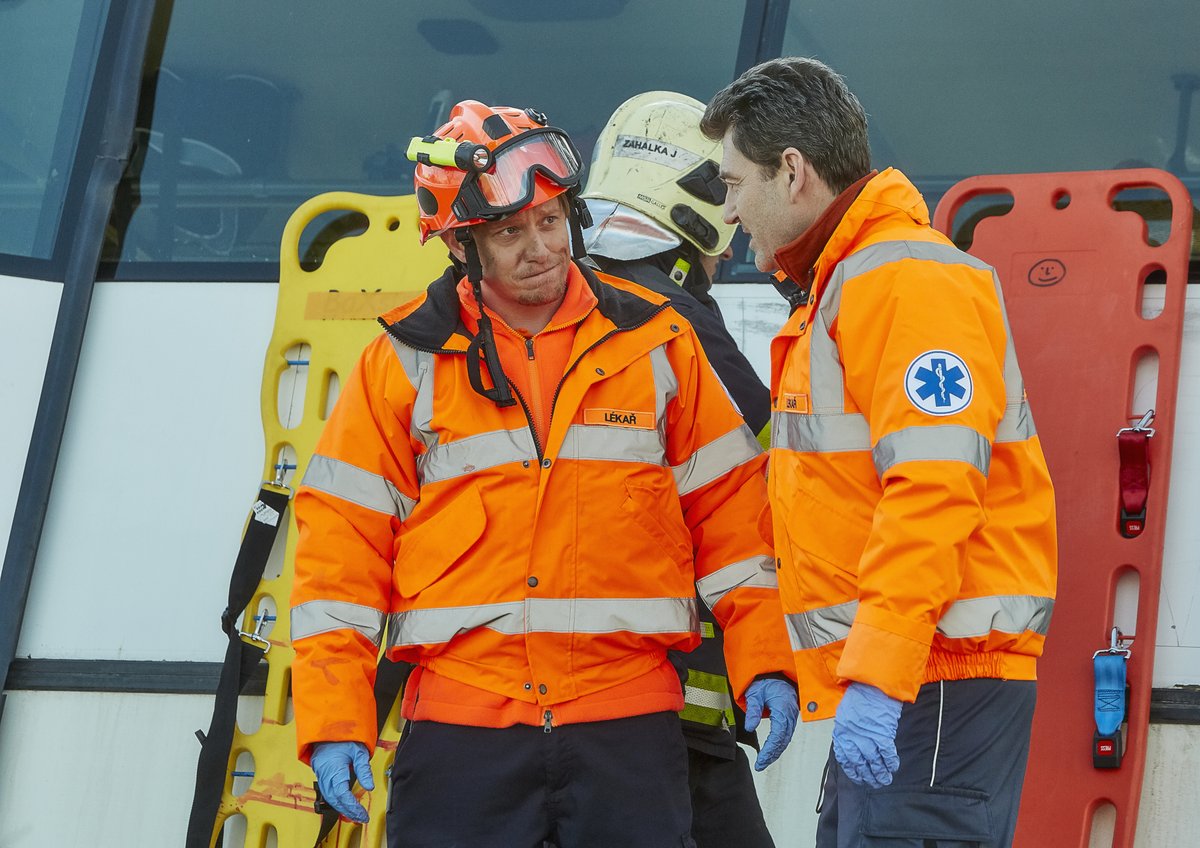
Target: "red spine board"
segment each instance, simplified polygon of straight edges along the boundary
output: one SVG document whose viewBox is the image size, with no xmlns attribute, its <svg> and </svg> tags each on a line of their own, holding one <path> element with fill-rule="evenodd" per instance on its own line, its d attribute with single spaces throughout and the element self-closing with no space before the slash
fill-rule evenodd
<svg viewBox="0 0 1200 848">
<path fill-rule="evenodd" d="M 1112 848 L 1133 848 L 1144 771 L 1172 443 L 1192 221 L 1191 199 L 1180 181 L 1162 170 L 1134 170 L 974 177 L 955 184 L 938 205 L 933 225 L 947 234 L 967 202 L 988 195 L 1011 195 L 1013 208 L 1006 214 L 979 219 L 969 252 L 994 266 L 1000 277 L 1028 397 L 1056 490 L 1060 565 L 1057 599 L 1043 658 L 1038 663 L 1039 688 L 1031 751 L 1016 840 L 1020 848 L 1087 848 L 1094 812 L 1109 802 L 1116 811 Z M 1118 579 L 1131 571 L 1138 577 L 1137 635 L 1128 669 L 1129 702 L 1126 755 L 1119 769 L 1093 768 L 1093 652 L 1109 646 Z M 1158 355 L 1155 434 L 1150 441 L 1151 474 L 1144 532 L 1130 540 L 1119 534 L 1119 463 L 1116 433 L 1147 410 L 1132 408 L 1135 368 L 1149 352 Z M 1148 245 L 1146 220 L 1136 211 L 1114 211 L 1113 199 L 1122 190 L 1151 188 L 1154 200 L 1135 199 L 1128 204 L 1165 220 L 1169 197 L 1170 236 L 1162 246 Z M 1148 321 L 1141 316 L 1142 292 L 1148 275 L 1165 272 L 1165 303 L 1162 312 Z"/>
</svg>

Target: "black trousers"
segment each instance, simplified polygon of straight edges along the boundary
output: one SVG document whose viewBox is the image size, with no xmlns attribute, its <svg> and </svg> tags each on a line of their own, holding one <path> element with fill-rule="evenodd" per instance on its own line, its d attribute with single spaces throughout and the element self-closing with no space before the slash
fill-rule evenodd
<svg viewBox="0 0 1200 848">
<path fill-rule="evenodd" d="M 744 749 L 738 744 L 735 760 L 724 759 L 688 748 L 689 778 L 693 815 L 691 833 L 698 848 L 774 848 L 774 843 L 766 825 L 754 784 L 748 758 Z"/>
<path fill-rule="evenodd" d="M 1036 682 L 991 679 L 934 682 L 921 687 L 915 703 L 903 706 L 896 739 L 900 765 L 891 785 L 876 790 L 851 782 L 829 752 L 816 840 L 816 848 L 1010 848 L 1013 839 L 1027 760 L 1036 694 Z"/>
<path fill-rule="evenodd" d="M 677 713 L 665 712 L 629 718 L 561 726 L 546 734 L 542 728 L 520 725 L 501 729 L 460 726 L 427 721 L 410 722 L 399 745 L 393 767 L 387 819 L 388 848 L 539 848 L 547 841 L 564 848 L 693 848 L 687 777 L 687 756 Z"/>
</svg>

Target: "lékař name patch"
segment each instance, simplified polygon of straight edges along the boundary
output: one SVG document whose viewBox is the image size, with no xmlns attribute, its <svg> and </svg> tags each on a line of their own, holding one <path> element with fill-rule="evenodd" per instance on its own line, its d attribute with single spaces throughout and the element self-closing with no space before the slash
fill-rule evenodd
<svg viewBox="0 0 1200 848">
<path fill-rule="evenodd" d="M 615 426 L 642 429 L 654 429 L 655 423 L 653 413 L 614 409 L 585 409 L 584 414 L 584 423 L 590 425 L 596 425 Z"/>
</svg>

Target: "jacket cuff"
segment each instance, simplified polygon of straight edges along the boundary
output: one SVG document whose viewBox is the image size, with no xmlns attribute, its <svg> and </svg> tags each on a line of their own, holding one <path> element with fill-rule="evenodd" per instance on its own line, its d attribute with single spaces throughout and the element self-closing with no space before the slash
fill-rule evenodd
<svg viewBox="0 0 1200 848">
<path fill-rule="evenodd" d="M 920 637 L 917 632 L 920 628 L 910 620 L 885 611 L 860 607 L 837 667 L 837 675 L 844 680 L 861 682 L 875 686 L 891 697 L 908 702 L 913 702 L 923 681 L 929 650 L 929 641 Z"/>
</svg>

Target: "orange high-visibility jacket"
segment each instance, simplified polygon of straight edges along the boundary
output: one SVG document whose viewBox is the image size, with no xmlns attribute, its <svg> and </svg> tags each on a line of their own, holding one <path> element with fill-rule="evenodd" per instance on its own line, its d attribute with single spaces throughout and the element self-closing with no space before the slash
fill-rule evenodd
<svg viewBox="0 0 1200 848">
<path fill-rule="evenodd" d="M 812 268 L 789 267 L 788 247 L 776 254 L 783 271 L 812 290 L 772 342 L 772 437 L 769 483 L 782 598 L 798 672 L 802 716 L 810 720 L 832 717 L 847 681 L 868 683 L 901 700 L 912 701 L 925 682 L 985 677 L 1033 680 L 1054 604 L 1057 563 L 1053 489 L 1028 406 L 995 272 L 931 228 L 924 200 L 904 175 L 890 169 L 870 179 L 846 212 Z"/>
<path fill-rule="evenodd" d="M 546 709 L 632 681 L 666 665 L 665 650 L 698 644 L 697 590 L 726 629 L 726 654 L 738 699 L 756 675 L 790 670 L 791 663 L 770 545 L 758 525 L 766 504 L 765 457 L 711 369 L 690 326 L 659 296 L 624 281 L 582 272 L 598 301 L 578 326 L 567 370 L 557 391 L 546 445 L 539 445 L 522 404 L 501 409 L 471 389 L 455 279 L 447 273 L 419 298 L 383 317 L 388 331 L 369 345 L 345 384 L 295 499 L 299 530 L 291 618 L 294 702 L 301 757 L 315 741 L 356 740 L 374 748 L 376 724 L 372 687 L 380 645 L 394 659 L 419 663 L 435 675 Z M 624 716 L 654 710 L 623 703 Z"/>
</svg>

